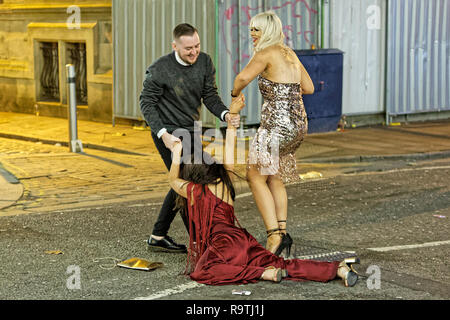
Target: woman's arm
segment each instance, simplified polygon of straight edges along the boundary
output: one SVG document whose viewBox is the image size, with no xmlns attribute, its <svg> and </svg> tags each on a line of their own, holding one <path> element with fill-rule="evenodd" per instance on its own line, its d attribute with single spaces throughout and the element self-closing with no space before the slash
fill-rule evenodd
<svg viewBox="0 0 450 320">
<path fill-rule="evenodd" d="M 235 78 L 232 93 L 233 96 L 239 96 L 242 90 L 254 79 L 267 68 L 268 64 L 267 57 L 267 53 L 263 51 L 255 53 L 255 54 L 247 65 Z"/>
<path fill-rule="evenodd" d="M 236 129 L 229 121 L 228 123 L 226 133 L 225 145 L 224 160 L 224 166 L 226 170 L 232 171 L 234 168 L 234 153 L 235 149 Z M 244 104 L 245 98 L 242 92 L 237 98 L 233 99 L 231 104 L 229 108 L 231 114 L 238 114 L 242 108 L 246 105 Z"/>
<path fill-rule="evenodd" d="M 173 156 L 172 162 L 169 173 L 169 184 L 172 189 L 177 193 L 183 197 L 187 199 L 187 187 L 188 181 L 179 178 L 180 166 L 181 161 L 182 143 L 180 142 L 176 142 L 172 150 L 172 158 Z"/>
<path fill-rule="evenodd" d="M 224 161 L 224 166 L 226 170 L 233 171 L 234 169 L 234 161 L 236 132 L 236 128 L 230 124 L 228 124 L 226 132 L 225 146 Z"/>
<path fill-rule="evenodd" d="M 301 62 L 300 61 L 301 78 L 301 82 L 302 94 L 313 94 L 315 89 L 314 86 L 314 85 L 307 71 Z"/>
</svg>

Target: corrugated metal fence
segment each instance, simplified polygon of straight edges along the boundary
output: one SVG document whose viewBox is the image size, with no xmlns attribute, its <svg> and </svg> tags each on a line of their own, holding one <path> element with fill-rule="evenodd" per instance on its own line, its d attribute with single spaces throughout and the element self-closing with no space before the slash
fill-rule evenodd
<svg viewBox="0 0 450 320">
<path fill-rule="evenodd" d="M 385 72 L 386 38 L 386 0 L 330 0 L 329 5 L 330 18 L 329 29 L 324 32 L 325 47 L 338 48 L 344 52 L 343 90 L 342 113 L 348 115 L 384 113 Z"/>
<path fill-rule="evenodd" d="M 191 23 L 199 29 L 203 50 L 212 56 L 216 66 L 218 87 L 225 104 L 230 104 L 230 92 L 235 77 L 251 58 L 252 48 L 248 30 L 250 18 L 260 12 L 273 9 L 281 18 L 288 45 L 295 49 L 309 49 L 312 45 L 336 48 L 344 51 L 344 73 L 343 114 L 356 114 L 385 113 L 388 123 L 391 116 L 424 112 L 450 110 L 450 0 L 390 0 L 203 0 L 113 0 L 114 58 L 114 117 L 142 119 L 138 100 L 147 67 L 159 57 L 171 51 L 172 30 L 176 24 L 183 22 Z M 246 95 L 246 107 L 242 112 L 246 124 L 259 124 L 262 100 L 255 80 L 243 91 Z M 201 119 L 205 126 L 216 126 L 216 120 L 204 107 Z"/>
<path fill-rule="evenodd" d="M 310 48 L 312 43 L 317 44 L 317 0 L 163 0 L 113 0 L 114 64 L 114 118 L 142 119 L 139 104 L 139 96 L 147 67 L 159 57 L 171 51 L 172 30 L 178 23 L 187 22 L 197 27 L 201 38 L 202 49 L 214 58 L 217 72 L 216 76 L 220 94 L 227 106 L 230 102 L 230 93 L 235 77 L 249 61 L 252 53 L 252 45 L 249 34 L 248 26 L 251 16 L 269 9 L 274 10 L 280 17 L 283 22 L 287 43 L 295 49 Z M 244 92 L 247 98 L 247 107 L 242 115 L 246 118 L 246 123 L 255 124 L 259 123 L 260 117 L 261 98 L 255 80 Z M 205 126 L 216 126 L 215 117 L 203 107 L 201 119 Z"/>
<path fill-rule="evenodd" d="M 287 44 L 294 49 L 309 49 L 313 43 L 318 47 L 317 20 L 317 0 L 298 0 L 294 1 L 280 0 L 219 0 L 218 31 L 218 51 L 219 58 L 217 62 L 219 87 L 225 104 L 231 103 L 230 93 L 236 76 L 245 66 L 251 58 L 253 45 L 249 33 L 249 24 L 251 17 L 267 10 L 273 10 L 280 18 L 283 23 L 283 31 L 285 35 Z M 246 105 L 241 114 L 245 118 L 245 124 L 258 124 L 260 120 L 260 111 L 262 99 L 257 86 L 257 81 L 255 80 L 243 91 L 246 97 Z"/>
<path fill-rule="evenodd" d="M 113 8 L 114 60 L 114 84 L 113 91 L 114 103 L 113 116 L 120 118 L 143 119 L 140 111 L 139 98 L 146 69 L 159 57 L 171 52 L 172 32 L 174 27 L 178 24 L 184 22 L 190 23 L 198 28 L 201 41 L 202 50 L 213 56 L 215 51 L 215 34 L 214 30 L 215 20 L 215 9 L 214 0 L 113 0 Z"/>
<path fill-rule="evenodd" d="M 410 0 L 408 1 L 389 1 L 388 38 L 387 99 L 386 103 L 388 122 L 390 116 L 425 112 L 450 110 L 450 0 Z"/>
</svg>

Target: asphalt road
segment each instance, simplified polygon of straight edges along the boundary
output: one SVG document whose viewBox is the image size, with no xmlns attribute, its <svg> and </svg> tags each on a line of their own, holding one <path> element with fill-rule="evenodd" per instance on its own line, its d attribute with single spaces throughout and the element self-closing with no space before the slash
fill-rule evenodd
<svg viewBox="0 0 450 320">
<path fill-rule="evenodd" d="M 0 300 L 132 300 L 136 299 L 244 301 L 255 300 L 448 300 L 450 296 L 449 256 L 450 252 L 449 222 L 450 218 L 450 158 L 426 162 L 381 162 L 365 164 L 342 175 L 288 186 L 289 202 L 289 231 L 295 242 L 294 252 L 297 257 L 332 252 L 355 251 L 361 259 L 361 265 L 356 266 L 361 278 L 354 288 L 345 288 L 340 280 L 324 283 L 284 281 L 278 284 L 263 281 L 250 285 L 209 286 L 199 285 L 183 275 L 186 259 L 184 254 L 153 253 L 147 250 L 145 240 L 151 232 L 152 225 L 162 203 L 141 201 L 94 207 L 12 216 L 0 217 L 0 259 L 2 269 L 0 273 Z M 236 201 L 236 214 L 241 224 L 261 242 L 265 244 L 265 230 L 251 195 L 242 193 Z M 118 268 L 114 263 L 132 257 L 139 257 L 147 260 L 162 262 L 165 266 L 150 272 Z M 181 220 L 178 216 L 172 226 L 170 233 L 177 241 L 187 243 L 188 238 Z M 245 290 L 251 292 L 248 296 L 233 295 L 232 290 Z"/>
</svg>

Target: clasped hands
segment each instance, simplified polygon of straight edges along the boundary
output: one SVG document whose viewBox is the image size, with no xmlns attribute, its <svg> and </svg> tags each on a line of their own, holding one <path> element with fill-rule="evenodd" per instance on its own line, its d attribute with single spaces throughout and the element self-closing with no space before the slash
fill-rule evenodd
<svg viewBox="0 0 450 320">
<path fill-rule="evenodd" d="M 225 119 L 227 123 L 236 128 L 238 128 L 240 124 L 240 117 L 239 112 L 244 108 L 245 104 L 245 97 L 242 92 L 240 95 L 232 98 L 232 101 L 229 108 L 230 112 L 226 114 Z M 165 146 L 173 152 L 178 151 L 178 148 L 181 148 L 181 141 L 179 138 L 173 135 L 166 132 L 161 137 Z M 177 150 L 173 150 L 176 146 Z M 181 153 L 181 149 L 179 150 Z"/>
<path fill-rule="evenodd" d="M 232 100 L 231 104 L 229 108 L 230 112 L 226 114 L 225 119 L 228 123 L 232 125 L 233 127 L 238 128 L 240 124 L 240 117 L 239 112 L 244 108 L 245 104 L 245 97 L 241 92 L 240 95 L 236 97 L 233 97 Z"/>
</svg>

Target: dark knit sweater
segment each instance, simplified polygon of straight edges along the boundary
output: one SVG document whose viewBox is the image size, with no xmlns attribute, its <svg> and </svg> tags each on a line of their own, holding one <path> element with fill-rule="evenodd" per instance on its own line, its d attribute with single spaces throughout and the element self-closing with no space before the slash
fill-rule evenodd
<svg viewBox="0 0 450 320">
<path fill-rule="evenodd" d="M 207 108 L 219 119 L 224 111 L 228 110 L 218 95 L 215 78 L 215 68 L 209 55 L 205 53 L 201 52 L 196 62 L 192 65 L 188 66 L 184 66 L 177 62 L 174 52 L 160 58 L 156 61 L 147 69 L 142 91 L 140 97 L 140 103 L 141 111 L 152 132 L 156 134 L 164 127 L 170 132 L 178 128 L 183 128 L 193 131 L 194 127 L 194 122 L 199 120 L 202 100 Z"/>
</svg>

